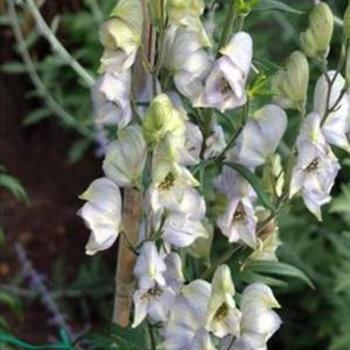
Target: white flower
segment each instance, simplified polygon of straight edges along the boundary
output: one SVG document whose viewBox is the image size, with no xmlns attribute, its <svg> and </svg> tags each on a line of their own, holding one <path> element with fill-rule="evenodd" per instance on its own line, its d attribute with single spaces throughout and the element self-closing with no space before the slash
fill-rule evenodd
<svg viewBox="0 0 350 350">
<path fill-rule="evenodd" d="M 120 73 L 130 68 L 134 62 L 138 48 L 141 42 L 143 23 L 143 12 L 141 3 L 137 0 L 120 0 L 117 5 L 112 11 L 110 19 L 104 23 L 102 25 L 100 29 L 100 39 L 105 48 L 105 51 L 101 59 L 101 63 L 100 72 Z"/>
<path fill-rule="evenodd" d="M 222 172 L 215 181 L 214 185 L 217 189 L 229 199 L 235 199 L 238 197 L 248 197 L 253 202 L 256 198 L 256 193 L 248 182 L 237 172 L 228 166 L 224 166 Z"/>
<path fill-rule="evenodd" d="M 142 246 L 134 269 L 134 273 L 138 280 L 138 284 L 141 289 L 150 289 L 156 286 L 164 287 L 166 283 L 163 274 L 166 270 L 164 258 L 160 255 L 154 242 L 145 242 Z"/>
<path fill-rule="evenodd" d="M 226 142 L 224 132 L 222 128 L 219 124 L 215 123 L 213 126 L 212 134 L 206 139 L 206 147 L 205 151 L 203 155 L 205 159 L 207 159 L 212 158 L 217 156 L 224 150 L 226 146 Z"/>
<path fill-rule="evenodd" d="M 148 191 L 151 207 L 154 212 L 161 212 L 165 209 L 174 210 L 180 210 L 181 204 L 184 198 L 189 198 L 186 196 L 191 196 L 196 201 L 201 201 L 199 193 L 193 197 L 193 186 L 197 186 L 198 182 L 186 168 L 173 163 L 163 161 L 154 164 L 153 171 L 153 181 Z M 192 192 L 189 195 L 188 192 Z M 186 202 L 187 204 L 191 204 Z"/>
<path fill-rule="evenodd" d="M 131 125 L 124 129 L 118 133 L 118 140 L 108 145 L 105 159 L 103 165 L 103 169 L 107 177 L 116 182 L 119 186 L 124 187 L 136 185 L 139 183 L 146 160 L 147 154 L 147 147 L 141 128 L 135 125 Z"/>
<path fill-rule="evenodd" d="M 208 302 L 212 288 L 208 282 L 201 280 L 195 280 L 188 285 L 182 288 L 181 293 L 175 298 L 175 303 L 172 307 L 168 323 L 165 329 L 165 337 L 164 348 L 168 350 L 215 350 L 208 333 L 205 329 L 205 324 L 208 307 Z"/>
<path fill-rule="evenodd" d="M 148 315 L 154 322 L 164 322 L 167 320 L 169 311 L 175 296 L 175 291 L 166 284 L 165 273 L 167 268 L 165 262 L 163 254 L 159 253 L 155 244 L 152 240 L 143 244 L 134 269 L 134 273 L 137 278 L 139 290 L 135 291 L 133 298 L 135 307 L 133 327 L 137 327 Z"/>
<path fill-rule="evenodd" d="M 226 265 L 220 265 L 217 269 L 213 277 L 211 295 L 209 301 L 209 309 L 207 323 L 208 329 L 214 333 L 217 336 L 221 338 L 229 334 L 238 336 L 240 331 L 240 319 L 241 315 L 235 304 L 233 297 L 235 290 L 231 277 L 230 268 Z"/>
<path fill-rule="evenodd" d="M 170 134 L 173 138 L 172 142 L 182 145 L 185 140 L 185 117 L 182 112 L 175 108 L 168 95 L 164 94 L 158 94 L 152 101 L 149 107 L 146 115 L 143 121 L 143 130 L 146 141 L 152 145 L 156 145 L 165 139 L 165 137 Z"/>
<path fill-rule="evenodd" d="M 298 154 L 296 164 L 293 169 L 290 187 L 290 198 L 300 191 L 303 197 L 304 202 L 308 209 L 321 221 L 321 206 L 327 203 L 331 200 L 330 193 L 337 175 L 340 169 L 340 165 L 326 141 L 321 131 L 321 117 L 316 113 L 311 113 L 306 117 L 300 134 L 297 140 L 297 150 Z"/>
<path fill-rule="evenodd" d="M 240 308 L 242 313 L 241 326 L 241 335 L 252 333 L 262 336 L 265 342 L 279 329 L 282 322 L 279 316 L 271 309 L 280 307 L 271 290 L 268 286 L 261 283 L 255 283 L 248 286 L 244 291 L 242 295 Z"/>
<path fill-rule="evenodd" d="M 267 158 L 275 152 L 287 128 L 287 116 L 283 109 L 275 105 L 267 105 L 255 112 L 253 116 L 249 118 L 240 135 L 232 152 L 235 156 L 238 162 L 250 168 L 254 168 L 264 164 Z"/>
<path fill-rule="evenodd" d="M 127 125 L 131 121 L 132 115 L 130 103 L 131 76 L 131 72 L 128 70 L 118 75 L 107 73 L 103 74 L 98 80 L 92 90 L 92 97 L 95 121 L 97 124 L 110 125 L 117 125 L 121 128 Z"/>
<path fill-rule="evenodd" d="M 86 246 L 86 253 L 89 255 L 94 255 L 99 251 L 108 249 L 114 243 L 118 236 L 121 229 L 121 207 L 122 207 L 120 190 L 117 185 L 107 178 L 101 178 L 92 182 L 88 188 L 80 197 L 82 199 L 88 201 L 80 210 L 78 213 L 84 220 L 91 233 L 89 240 Z"/>
<path fill-rule="evenodd" d="M 267 346 L 266 341 L 265 341 L 263 336 L 257 333 L 253 332 L 246 332 L 240 336 L 233 344 L 229 349 L 227 348 L 223 348 L 226 350 L 267 350 Z M 231 339 L 231 343 L 232 341 L 232 337 Z"/>
<path fill-rule="evenodd" d="M 203 136 L 198 126 L 190 122 L 186 122 L 185 142 L 184 146 L 180 148 L 179 163 L 186 166 L 196 165 L 200 160 L 200 155 L 202 147 L 203 140 Z"/>
<path fill-rule="evenodd" d="M 217 223 L 221 231 L 224 235 L 228 237 L 230 243 L 241 241 L 243 242 L 255 250 L 257 243 L 256 234 L 256 230 L 257 218 L 256 218 L 251 200 L 247 197 L 236 197 L 231 199 L 228 205 L 224 214 L 218 218 Z"/>
<path fill-rule="evenodd" d="M 149 289 L 143 289 L 137 290 L 134 294 L 133 298 L 134 302 L 134 321 L 132 327 L 135 328 L 148 316 L 155 322 L 163 322 L 167 321 L 170 309 L 172 306 L 175 297 L 175 293 L 172 289 L 167 287 L 164 288 L 157 286 Z"/>
<path fill-rule="evenodd" d="M 192 103 L 196 103 L 204 88 L 204 80 L 211 70 L 212 62 L 208 55 L 203 48 L 206 44 L 203 40 L 201 33 L 197 31 L 182 27 L 170 26 L 166 33 L 165 44 L 166 45 L 164 61 L 164 66 L 174 74 L 174 78 L 175 84 L 180 93 L 190 99 Z"/>
<path fill-rule="evenodd" d="M 174 291 L 178 291 L 183 284 L 185 280 L 182 269 L 182 261 L 180 255 L 174 252 L 170 252 L 165 258 L 166 270 L 164 273 L 165 281 L 166 279 L 166 284 L 171 287 Z"/>
<path fill-rule="evenodd" d="M 350 153 L 350 144 L 349 139 L 346 134 L 349 130 L 350 120 L 350 95 L 346 92 L 340 100 L 340 98 L 343 88 L 345 90 L 346 82 L 342 75 L 333 71 L 327 73 L 330 80 L 334 79 L 336 73 L 337 75 L 331 89 L 329 97 L 329 108 L 333 108 L 338 101 L 336 108 L 327 117 L 322 128 L 322 130 L 327 142 L 342 148 Z M 318 80 L 315 88 L 314 97 L 314 111 L 318 113 L 321 117 L 325 116 L 327 105 L 327 100 L 329 85 L 325 75 L 322 75 Z"/>
<path fill-rule="evenodd" d="M 186 214 L 174 212 L 169 214 L 164 222 L 162 238 L 164 241 L 174 246 L 182 248 L 189 246 L 198 238 L 208 238 L 209 235 L 204 225 L 199 221 L 189 218 Z"/>
<path fill-rule="evenodd" d="M 206 81 L 204 90 L 199 103 L 195 106 L 209 107 L 216 108 L 222 112 L 228 109 L 232 109 L 246 104 L 246 97 L 245 86 L 248 76 L 251 64 L 253 49 L 253 43 L 250 35 L 244 32 L 239 32 L 234 35 L 229 43 L 225 48 L 221 50 L 222 57 L 216 61 L 213 68 Z"/>
</svg>

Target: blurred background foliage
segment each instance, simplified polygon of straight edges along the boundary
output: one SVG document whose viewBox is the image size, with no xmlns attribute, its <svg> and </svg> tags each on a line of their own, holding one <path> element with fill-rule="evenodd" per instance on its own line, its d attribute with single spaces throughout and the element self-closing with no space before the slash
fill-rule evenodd
<svg viewBox="0 0 350 350">
<path fill-rule="evenodd" d="M 282 306 L 281 315 L 285 324 L 272 341 L 271 349 L 296 350 L 350 350 L 350 157 L 337 149 L 336 154 L 341 160 L 343 168 L 333 193 L 334 199 L 324 211 L 324 222 L 318 223 L 307 211 L 301 201 L 296 201 L 294 206 L 279 219 L 280 233 L 283 244 L 277 252 L 281 261 L 300 268 L 313 282 L 315 290 L 294 278 L 282 278 L 288 285 L 279 283 L 281 276 L 272 271 L 266 272 Z M 96 150 L 92 120 L 90 93 L 85 81 L 72 70 L 58 50 L 52 50 L 35 23 L 28 9 L 24 6 L 18 19 L 25 39 L 17 49 L 17 59 L 0 65 L 1 72 L 7 74 L 29 74 L 34 82 L 32 89 L 27 91 L 27 98 L 42 101 L 23 120 L 23 128 L 35 125 L 49 118 L 55 118 L 65 133 L 74 135 L 67 157 L 72 162 L 78 162 L 87 154 Z M 67 278 L 65 270 L 68 263 L 62 256 L 52 263 L 52 271 L 48 272 L 50 278 L 48 291 L 62 314 L 69 315 L 68 319 L 76 325 L 83 325 L 83 331 L 108 322 L 111 298 L 113 291 L 113 257 L 101 256 L 87 259 L 78 266 L 74 278 Z M 299 32 L 307 27 L 307 14 L 314 2 L 304 0 L 262 1 L 246 20 L 245 29 L 254 37 L 255 63 L 268 77 L 281 65 L 292 51 L 299 48 Z M 58 14 L 49 14 L 45 19 L 53 32 L 70 53 L 93 77 L 96 73 L 102 50 L 98 40 L 98 26 L 115 4 L 115 0 L 79 0 L 76 9 Z M 42 299 L 41 291 L 26 287 L 22 273 L 17 274 L 0 286 L 0 309 L 7 310 L 5 316 L 0 316 L 0 327 L 9 329 L 19 336 L 11 326 L 13 318 L 20 318 L 26 305 Z M 228 0 L 207 0 L 207 8 L 215 10 L 214 15 L 207 9 L 205 16 L 206 23 L 215 38 L 220 34 Z M 30 203 L 27 196 L 19 181 L 12 177 L 1 167 L 0 184 L 21 200 Z M 108 348 L 113 340 L 110 329 L 102 333 L 94 333 L 88 337 L 88 344 L 94 343 L 95 348 Z M 330 67 L 334 67 L 338 61 L 341 38 L 341 26 L 337 24 L 329 62 Z M 337 18 L 342 18 L 348 0 L 328 0 Z M 318 67 L 311 65 L 311 83 L 309 91 L 311 105 L 314 84 L 320 73 Z M 2 3 L 3 14 L 0 19 L 1 27 L 9 27 L 10 19 Z M 22 60 L 23 51 L 30 55 L 32 66 Z M 293 113 L 289 113 L 291 129 L 296 118 Z M 52 99 L 62 108 L 52 108 Z M 44 9 L 46 1 L 37 1 Z M 35 75 L 45 88 L 41 90 Z M 7 244 L 0 239 L 2 245 Z M 9 315 L 9 321 L 4 318 Z"/>
</svg>

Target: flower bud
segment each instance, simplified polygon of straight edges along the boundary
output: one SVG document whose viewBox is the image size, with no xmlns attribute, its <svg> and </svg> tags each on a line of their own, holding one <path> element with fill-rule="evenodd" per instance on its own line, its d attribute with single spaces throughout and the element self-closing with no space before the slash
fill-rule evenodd
<svg viewBox="0 0 350 350">
<path fill-rule="evenodd" d="M 168 15 L 170 19 L 176 22 L 180 22 L 183 18 L 189 16 L 198 17 L 202 15 L 204 11 L 204 0 L 168 0 L 167 5 Z"/>
<path fill-rule="evenodd" d="M 288 58 L 284 69 L 280 69 L 272 80 L 272 89 L 278 95 L 274 98 L 278 104 L 285 108 L 303 110 L 307 99 L 307 92 L 309 81 L 309 64 L 304 54 L 299 51 L 295 51 Z"/>
<path fill-rule="evenodd" d="M 347 39 L 350 39 L 350 5 L 348 5 L 346 11 L 345 10 L 344 21 L 344 34 Z"/>
<path fill-rule="evenodd" d="M 121 49 L 127 52 L 133 51 L 135 47 L 139 45 L 141 40 L 143 20 L 141 2 L 138 0 L 120 0 L 115 8 L 111 11 L 111 19 L 103 24 L 100 31 L 100 38 L 102 43 L 106 49 Z"/>
<path fill-rule="evenodd" d="M 179 111 L 175 109 L 169 97 L 165 94 L 160 94 L 152 101 L 143 123 L 143 130 L 145 138 L 147 142 L 154 145 L 158 143 L 169 133 L 175 137 L 184 139 L 185 131 L 185 122 L 183 117 Z"/>
<path fill-rule="evenodd" d="M 113 142 L 108 146 L 105 159 L 103 165 L 103 169 L 107 177 L 122 187 L 136 185 L 138 184 L 146 161 L 147 151 L 146 143 L 143 137 L 142 131 L 140 127 L 135 125 L 132 125 L 122 130 L 119 134 L 118 141 Z"/>
<path fill-rule="evenodd" d="M 317 58 L 317 57 L 322 59 L 328 55 L 329 50 L 329 46 L 332 38 L 334 26 L 334 19 L 333 14 L 329 6 L 325 3 L 322 3 L 315 5 L 309 17 L 309 28 L 305 32 L 301 33 L 300 39 L 303 50 L 308 57 L 313 58 Z"/>
</svg>

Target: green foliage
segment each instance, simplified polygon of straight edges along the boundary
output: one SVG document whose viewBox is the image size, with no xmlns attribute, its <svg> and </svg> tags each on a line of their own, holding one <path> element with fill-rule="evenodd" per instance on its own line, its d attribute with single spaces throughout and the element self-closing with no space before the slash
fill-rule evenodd
<svg viewBox="0 0 350 350">
<path fill-rule="evenodd" d="M 135 329 L 125 328 L 120 327 L 116 325 L 111 325 L 105 328 L 102 332 L 96 333 L 92 333 L 87 336 L 87 340 L 92 344 L 91 350 L 127 350 L 151 350 L 151 345 L 149 339 L 146 325 L 143 324 Z"/>
<path fill-rule="evenodd" d="M 0 171 L 0 186 L 10 192 L 14 197 L 28 205 L 30 202 L 28 195 L 25 190 L 23 186 L 19 180 L 6 172 L 4 167 L 1 166 Z"/>
</svg>

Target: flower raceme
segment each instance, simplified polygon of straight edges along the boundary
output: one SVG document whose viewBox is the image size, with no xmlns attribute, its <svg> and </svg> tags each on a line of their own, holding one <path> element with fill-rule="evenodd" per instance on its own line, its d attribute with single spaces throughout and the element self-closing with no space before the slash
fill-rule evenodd
<svg viewBox="0 0 350 350">
<path fill-rule="evenodd" d="M 282 321 L 274 310 L 280 307 L 269 286 L 261 283 L 244 284 L 238 271 L 234 277 L 244 285 L 240 296 L 237 292 L 231 276 L 231 263 L 237 263 L 236 257 L 213 265 L 213 270 L 201 262 L 210 262 L 212 248 L 219 239 L 227 243 L 229 253 L 239 246 L 246 255 L 242 267 L 254 260 L 277 261 L 276 249 L 280 245 L 277 214 L 294 196 L 301 194 L 306 207 L 321 220 L 321 207 L 331 200 L 330 194 L 340 167 L 330 145 L 350 151 L 350 99 L 342 72 L 328 71 L 319 78 L 315 86 L 313 110 L 304 118 L 310 79 L 308 59 L 301 51 L 292 52 L 283 69 L 277 72 L 272 81 L 273 103 L 267 103 L 252 92 L 249 77 L 253 61 L 253 43 L 251 35 L 243 31 L 233 33 L 228 43 L 214 55 L 211 42 L 200 20 L 205 8 L 202 0 L 168 0 L 163 8 L 158 1 L 150 1 L 152 18 L 157 40 L 155 62 L 144 62 L 144 46 L 141 42 L 143 18 L 140 0 L 120 0 L 108 21 L 101 26 L 100 37 L 105 50 L 101 59 L 100 76 L 92 90 L 95 124 L 109 131 L 118 130 L 107 145 L 103 166 L 104 177 L 95 180 L 81 196 L 85 203 L 79 213 L 91 232 L 85 251 L 90 255 L 110 248 L 122 231 L 128 244 L 128 227 L 123 227 L 124 215 L 121 189 L 127 193 L 131 189 L 143 194 L 140 198 L 139 241 L 129 249 L 135 255 L 136 263 L 133 269 L 135 287 L 131 292 L 133 300 L 133 328 L 147 321 L 155 331 L 157 344 L 166 350 L 267 350 L 267 342 L 280 326 Z M 333 29 L 330 10 L 322 5 L 310 16 L 310 26 L 302 36 L 303 49 L 307 56 L 325 59 L 328 53 Z M 285 109 L 296 109 L 303 115 L 300 130 L 286 162 L 279 146 L 287 130 L 288 118 Z M 140 96 L 135 93 L 135 57 L 147 70 L 147 94 Z M 327 23 L 326 37 L 321 38 L 317 29 L 321 23 Z M 273 203 L 269 207 L 261 194 L 270 194 Z M 256 177 L 263 173 L 263 187 Z M 232 133 L 224 126 L 232 122 Z"/>
</svg>

